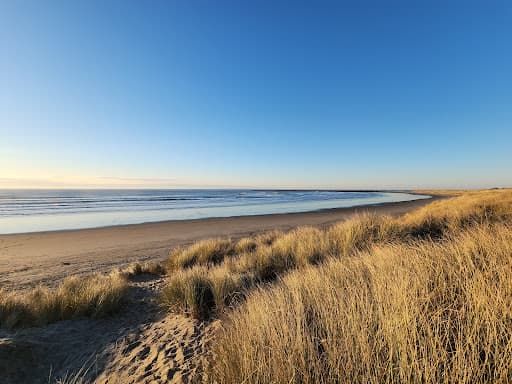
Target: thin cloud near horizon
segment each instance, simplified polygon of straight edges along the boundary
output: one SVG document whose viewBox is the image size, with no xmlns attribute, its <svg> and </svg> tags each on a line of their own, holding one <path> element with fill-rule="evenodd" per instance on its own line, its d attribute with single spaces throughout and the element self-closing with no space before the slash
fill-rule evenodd
<svg viewBox="0 0 512 384">
<path fill-rule="evenodd" d="M 396 184 L 376 185 L 350 185 L 346 184 L 316 185 L 302 185 L 298 184 L 292 185 L 283 184 L 251 185 L 221 184 L 208 184 L 193 182 L 189 180 L 166 178 L 135 178 L 113 177 L 97 177 L 95 178 L 75 178 L 72 180 L 66 180 L 62 178 L 30 179 L 0 178 L 0 189 L 318 189 L 363 190 L 402 190 L 425 189 L 475 189 L 498 188 L 507 188 L 507 186 L 485 185 L 476 186 L 466 185 L 435 185 L 429 184 L 407 185 Z"/>
</svg>

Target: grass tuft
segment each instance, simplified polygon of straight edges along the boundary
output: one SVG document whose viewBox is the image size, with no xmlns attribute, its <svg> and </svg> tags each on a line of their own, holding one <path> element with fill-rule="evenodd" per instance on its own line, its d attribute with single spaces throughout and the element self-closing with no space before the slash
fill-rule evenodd
<svg viewBox="0 0 512 384">
<path fill-rule="evenodd" d="M 192 268 L 176 272 L 171 275 L 166 285 L 162 290 L 160 297 L 160 302 L 162 306 L 172 311 L 186 313 L 197 319 L 205 320 L 211 317 L 214 313 L 218 313 L 226 308 L 230 307 L 241 299 L 254 280 L 247 277 L 246 275 L 231 273 L 224 267 L 209 268 L 202 266 L 197 266 Z"/>
<path fill-rule="evenodd" d="M 145 274 L 156 275 L 158 276 L 167 274 L 163 264 L 154 262 L 148 263 L 142 263 L 137 262 L 132 264 L 121 272 L 125 273 L 128 278 L 131 278 L 138 275 Z"/>
<path fill-rule="evenodd" d="M 213 287 L 211 281 L 203 267 L 197 267 L 189 270 L 177 272 L 171 275 L 168 283 L 162 291 L 160 298 L 161 303 L 164 307 L 186 313 L 198 319 L 204 320 L 209 318 L 215 306 L 215 300 Z"/>
<path fill-rule="evenodd" d="M 234 245 L 232 241 L 228 239 L 208 239 L 196 243 L 186 248 L 178 248 L 172 251 L 167 262 L 167 266 L 169 270 L 173 270 L 192 267 L 195 265 L 206 265 L 217 264 L 223 261 L 225 257 L 234 254 Z"/>
<path fill-rule="evenodd" d="M 86 277 L 73 276 L 66 279 L 54 290 L 42 287 L 37 288 L 27 292 L 12 292 L 0 291 L 0 325 L 7 328 L 41 326 L 61 320 L 85 316 L 96 317 L 101 317 L 118 310 L 127 293 L 128 285 L 125 275 L 116 271 L 108 275 L 98 274 Z"/>
</svg>

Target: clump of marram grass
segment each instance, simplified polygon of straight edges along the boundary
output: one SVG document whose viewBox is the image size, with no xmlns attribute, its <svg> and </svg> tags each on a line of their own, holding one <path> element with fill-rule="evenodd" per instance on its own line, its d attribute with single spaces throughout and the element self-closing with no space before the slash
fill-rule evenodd
<svg viewBox="0 0 512 384">
<path fill-rule="evenodd" d="M 172 251 L 167 262 L 167 266 L 169 270 L 174 270 L 184 268 L 189 268 L 195 265 L 202 265 L 217 264 L 223 261 L 224 257 L 234 254 L 234 245 L 232 241 L 228 239 L 208 239 L 196 243 L 186 248 L 178 248 Z"/>
<path fill-rule="evenodd" d="M 364 214 L 332 226 L 326 232 L 327 241 L 330 255 L 337 257 L 345 257 L 356 251 L 360 251 L 368 248 L 377 243 L 395 241 L 403 238 L 404 233 L 402 227 L 398 221 L 388 216 L 381 216 Z"/>
<path fill-rule="evenodd" d="M 257 249 L 258 245 L 258 242 L 256 238 L 254 238 L 247 237 L 239 240 L 238 240 L 234 246 L 234 253 L 236 254 L 240 254 L 253 252 Z"/>
<path fill-rule="evenodd" d="M 325 231 L 310 227 L 301 227 L 277 238 L 271 246 L 272 252 L 277 255 L 283 258 L 294 258 L 294 265 L 303 266 L 310 264 L 316 264 L 324 260 L 328 251 L 327 237 L 325 235 Z"/>
<path fill-rule="evenodd" d="M 247 271 L 251 271 L 259 282 L 267 282 L 276 279 L 279 275 L 297 267 L 296 259 L 293 254 L 277 251 L 272 246 L 270 247 L 264 248 L 250 256 L 244 259 L 242 265 L 247 267 Z"/>
<path fill-rule="evenodd" d="M 143 263 L 135 262 L 127 267 L 126 269 L 122 270 L 122 273 L 125 273 L 128 278 L 143 274 L 157 275 L 165 275 L 166 271 L 164 267 L 161 263 L 153 262 L 149 262 Z"/>
<path fill-rule="evenodd" d="M 186 247 L 179 247 L 172 250 L 165 264 L 165 268 L 171 271 L 179 269 L 188 268 L 198 265 L 214 265 L 222 263 L 227 258 L 243 254 L 250 253 L 262 248 L 268 247 L 274 243 L 274 241 L 284 235 L 278 231 L 272 231 L 252 237 L 246 237 L 236 241 L 220 238 L 203 240 Z"/>
<path fill-rule="evenodd" d="M 85 277 L 72 276 L 66 279 L 55 289 L 39 287 L 27 292 L 12 292 L 0 291 L 0 325 L 7 328 L 40 326 L 61 320 L 85 316 L 96 317 L 101 317 L 117 310 L 126 296 L 128 285 L 126 278 L 123 274 L 116 271 L 107 275 L 97 274 Z"/>
<path fill-rule="evenodd" d="M 465 383 L 512 382 L 512 229 L 510 225 L 485 223 L 449 236 L 442 242 L 424 241 L 378 246 L 355 257 L 334 259 L 319 267 L 309 267 L 287 275 L 278 285 L 253 292 L 242 306 L 232 312 L 213 346 L 212 362 L 209 375 L 213 383 L 245 382 L 250 383 L 354 383 L 406 382 L 418 383 L 458 382 Z"/>
<path fill-rule="evenodd" d="M 299 228 L 273 238 L 271 242 L 266 243 L 258 242 L 256 248 L 248 247 L 246 241 L 238 248 L 246 252 L 241 254 L 225 255 L 222 262 L 219 266 L 213 266 L 209 263 L 202 263 L 196 258 L 196 266 L 189 270 L 183 270 L 175 269 L 166 287 L 162 293 L 162 301 L 167 308 L 191 314 L 196 317 L 204 317 L 218 311 L 231 304 L 232 299 L 231 291 L 238 297 L 244 297 L 248 289 L 258 284 L 272 281 L 290 270 L 320 263 L 338 247 L 342 247 L 346 253 L 360 249 L 364 240 L 363 234 L 376 232 L 375 238 L 367 239 L 368 244 L 372 244 L 378 236 L 385 237 L 383 229 L 379 232 L 372 226 L 368 226 L 370 222 L 382 222 L 375 218 L 367 216 L 344 224 L 350 230 L 343 232 L 336 228 L 329 232 L 310 227 Z M 208 281 L 208 286 L 213 292 L 214 300 L 205 300 L 201 297 L 196 297 L 193 287 L 199 282 Z M 185 250 L 177 257 L 187 257 L 193 252 Z M 205 249 L 205 245 L 201 243 L 199 249 Z M 214 248 L 208 245 L 208 250 Z M 389 228 L 383 223 L 382 227 Z M 198 251 L 194 246 L 193 251 Z M 351 230 L 352 226 L 357 229 Z M 203 295 L 203 291 L 198 291 Z"/>
<path fill-rule="evenodd" d="M 251 274 L 233 273 L 229 272 L 225 267 L 219 267 L 208 270 L 208 275 L 213 291 L 215 303 L 215 308 L 216 312 L 219 312 L 226 308 L 231 307 L 245 297 L 247 290 L 255 283 L 255 279 Z"/>
<path fill-rule="evenodd" d="M 308 227 L 302 227 L 281 235 L 273 240 L 271 244 L 264 247 L 261 247 L 251 254 L 246 254 L 237 259 L 232 261 L 229 265 L 230 270 L 245 273 L 250 273 L 258 282 L 265 282 L 273 280 L 282 274 L 292 269 L 322 262 L 327 255 L 328 247 L 327 239 L 324 232 L 316 228 Z"/>
<path fill-rule="evenodd" d="M 197 266 L 192 268 L 175 272 L 171 275 L 167 284 L 162 290 L 160 294 L 159 300 L 162 306 L 172 311 L 181 312 L 189 315 L 195 318 L 203 320 L 210 318 L 212 314 L 217 313 L 230 306 L 244 296 L 247 289 L 254 281 L 247 275 L 228 272 L 225 267 L 208 268 L 203 266 Z"/>
<path fill-rule="evenodd" d="M 276 230 L 271 230 L 273 231 L 266 232 L 255 236 L 256 242 L 260 245 L 264 246 L 268 246 L 272 245 L 275 240 L 283 235 L 283 232 Z"/>
<path fill-rule="evenodd" d="M 160 295 L 160 301 L 163 306 L 172 310 L 189 314 L 193 317 L 203 320 L 209 318 L 215 306 L 214 290 L 205 267 L 196 267 L 183 271 L 178 271 L 172 274 L 167 284 L 163 289 Z"/>
</svg>

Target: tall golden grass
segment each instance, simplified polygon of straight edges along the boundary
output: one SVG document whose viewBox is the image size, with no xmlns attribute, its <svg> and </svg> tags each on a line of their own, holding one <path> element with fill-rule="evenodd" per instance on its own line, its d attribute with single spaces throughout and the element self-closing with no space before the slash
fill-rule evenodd
<svg viewBox="0 0 512 384">
<path fill-rule="evenodd" d="M 116 270 L 108 275 L 97 274 L 85 277 L 72 276 L 63 281 L 55 290 L 41 287 L 25 292 L 14 292 L 0 291 L 0 326 L 8 328 L 38 326 L 45 325 L 56 321 L 84 316 L 100 317 L 113 312 L 119 308 L 126 295 L 128 288 L 127 275 Z"/>
<path fill-rule="evenodd" d="M 162 291 L 161 302 L 169 308 L 185 312 L 201 318 L 220 312 L 246 295 L 248 291 L 259 284 L 271 281 L 294 269 L 320 264 L 331 258 L 344 258 L 369 249 L 375 245 L 400 242 L 408 243 L 424 239 L 438 240 L 479 224 L 509 222 L 512 218 L 512 191 L 497 191 L 471 192 L 455 198 L 435 202 L 410 214 L 397 218 L 383 216 L 361 215 L 323 230 L 307 227 L 299 228 L 286 233 L 274 232 L 268 235 L 242 239 L 236 242 L 228 239 L 213 239 L 200 242 L 186 248 L 173 251 L 167 262 L 167 268 L 172 271 L 169 283 Z"/>
<path fill-rule="evenodd" d="M 286 275 L 271 287 L 260 286 L 248 293 L 246 301 L 228 314 L 222 331 L 213 346 L 213 361 L 209 373 L 211 381 L 219 383 L 362 383 L 401 382 L 421 383 L 456 382 L 463 383 L 512 382 L 512 194 L 509 190 L 477 192 L 438 202 L 398 219 L 383 219 L 386 225 L 378 224 L 379 231 L 369 230 L 358 220 L 341 224 L 325 232 L 326 237 L 333 236 L 340 243 L 334 247 L 328 245 L 328 255 L 321 266 L 307 266 Z"/>
<path fill-rule="evenodd" d="M 413 382 L 437 383 L 442 382 L 509 382 L 512 378 L 512 227 L 506 224 L 492 225 L 484 224 L 452 236 L 442 242 L 422 241 L 411 244 L 394 244 L 376 247 L 355 257 L 333 260 L 318 268 L 308 268 L 292 273 L 271 289 L 259 289 L 250 295 L 246 303 L 232 313 L 214 348 L 216 362 L 212 374 L 216 382 L 294 383 Z"/>
</svg>

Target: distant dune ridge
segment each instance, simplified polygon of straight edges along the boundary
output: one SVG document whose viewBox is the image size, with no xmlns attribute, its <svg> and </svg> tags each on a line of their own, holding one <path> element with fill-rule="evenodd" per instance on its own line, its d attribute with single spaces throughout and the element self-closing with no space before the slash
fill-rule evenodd
<svg viewBox="0 0 512 384">
<path fill-rule="evenodd" d="M 5 371 L 7 382 L 47 382 L 49 365 L 53 367 L 51 378 L 63 382 L 173 382 L 252 383 L 453 382 L 472 383 L 512 382 L 512 190 L 457 192 L 457 197 L 436 201 L 402 216 L 361 214 L 325 228 L 302 227 L 287 231 L 272 231 L 239 239 L 216 238 L 173 249 L 164 263 L 137 264 L 109 274 L 75 278 L 74 282 L 66 281 L 53 290 L 2 292 L 0 299 L 0 320 L 3 327 L 22 327 L 55 323 L 41 328 L 22 329 L 18 334 L 8 330 L 0 331 L 0 369 Z M 36 368 L 26 371 L 26 364 L 33 364 L 37 358 Z M 102 287 L 112 287 L 111 296 Z M 23 350 L 31 349 L 30 360 Z M 85 341 L 95 335 L 93 344 Z"/>
</svg>

